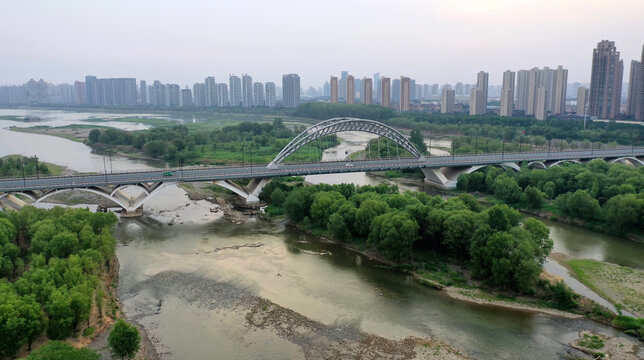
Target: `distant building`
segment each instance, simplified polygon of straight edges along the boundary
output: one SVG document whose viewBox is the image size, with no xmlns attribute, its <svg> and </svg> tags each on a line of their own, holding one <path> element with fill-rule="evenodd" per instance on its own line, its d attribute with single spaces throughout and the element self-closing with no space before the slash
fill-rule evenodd
<svg viewBox="0 0 644 360">
<path fill-rule="evenodd" d="M 380 94 L 381 101 L 381 105 L 385 107 L 390 107 L 391 105 L 390 97 L 391 95 L 391 83 L 390 78 L 386 77 L 381 77 L 381 96 Z"/>
<path fill-rule="evenodd" d="M 503 73 L 503 82 L 501 91 L 500 112 L 500 116 L 508 117 L 512 116 L 513 110 L 514 91 L 515 81 L 515 73 L 509 70 L 508 70 Z"/>
<path fill-rule="evenodd" d="M 201 108 L 202 107 L 206 107 L 207 102 L 206 99 L 207 98 L 206 93 L 206 84 L 204 83 L 195 83 L 193 86 L 193 90 L 194 106 L 197 107 Z M 214 87 L 217 88 L 217 86 L 215 83 Z M 219 100 L 215 100 L 216 103 Z M 215 94 L 216 96 L 216 91 Z"/>
<path fill-rule="evenodd" d="M 230 106 L 236 107 L 241 105 L 242 101 L 242 97 L 241 80 L 238 76 L 230 75 L 229 78 L 229 94 L 230 92 L 229 100 Z"/>
<path fill-rule="evenodd" d="M 558 68 L 554 72 L 554 90 L 552 93 L 552 98 L 551 102 L 552 104 L 551 113 L 555 115 L 562 115 L 566 113 L 565 107 L 567 88 L 567 84 L 568 70 L 563 68 L 562 66 L 558 66 Z"/>
<path fill-rule="evenodd" d="M 181 97 L 181 90 L 179 85 L 177 84 L 168 84 L 167 86 L 168 106 L 175 107 L 177 107 L 181 105 L 180 99 Z"/>
<path fill-rule="evenodd" d="M 520 110 L 525 112 L 527 109 L 529 87 L 529 83 L 530 71 L 526 70 L 521 70 L 517 72 L 516 85 L 516 100 L 515 109 Z"/>
<path fill-rule="evenodd" d="M 183 107 L 191 107 L 193 106 L 193 102 L 192 93 L 190 89 L 186 88 L 181 90 L 181 103 Z"/>
<path fill-rule="evenodd" d="M 487 72 L 481 71 L 477 74 L 477 82 L 476 86 L 483 91 L 483 102 L 484 106 L 483 113 L 484 115 L 487 110 L 488 92 L 488 83 L 489 75 Z"/>
<path fill-rule="evenodd" d="M 253 86 L 252 77 L 246 74 L 242 74 L 242 106 L 247 108 L 253 106 Z"/>
<path fill-rule="evenodd" d="M 375 98 L 376 102 L 380 102 L 381 98 L 381 80 L 380 73 L 374 73 L 373 76 L 373 83 L 374 87 L 373 92 L 374 90 Z"/>
<path fill-rule="evenodd" d="M 330 81 L 330 102 L 333 103 L 338 103 L 338 78 L 334 76 L 331 76 Z"/>
<path fill-rule="evenodd" d="M 275 107 L 276 105 L 276 90 L 275 83 L 273 82 L 266 82 L 265 85 L 265 98 L 266 106 L 271 107 Z"/>
<path fill-rule="evenodd" d="M 295 74 L 287 74 L 282 76 L 282 95 L 283 93 L 282 102 L 284 107 L 291 108 L 296 108 L 300 103 L 300 79 L 299 75 Z"/>
<path fill-rule="evenodd" d="M 341 71 L 341 75 L 339 83 L 339 99 L 341 99 L 346 100 L 347 92 L 346 84 L 346 80 L 348 76 L 348 71 Z"/>
<path fill-rule="evenodd" d="M 623 63 L 613 41 L 602 40 L 593 51 L 593 58 L 591 72 L 591 77 L 588 114 L 603 119 L 615 119 L 620 110 L 621 93 L 623 74 Z"/>
<path fill-rule="evenodd" d="M 147 105 L 148 103 L 147 84 L 145 80 L 140 80 L 139 91 L 140 97 L 139 95 L 140 101 L 140 103 L 143 105 Z"/>
<path fill-rule="evenodd" d="M 392 81 L 391 96 L 391 102 L 396 104 L 400 104 L 401 83 L 400 79 L 393 79 Z"/>
<path fill-rule="evenodd" d="M 264 84 L 260 82 L 255 82 L 257 83 L 253 83 L 253 105 L 257 107 L 260 106 L 265 106 L 264 91 Z"/>
<path fill-rule="evenodd" d="M 329 81 L 326 81 L 323 87 L 323 96 L 326 97 L 330 97 L 330 85 Z"/>
<path fill-rule="evenodd" d="M 400 81 L 400 111 L 410 111 L 410 106 L 411 92 L 410 94 L 411 79 L 408 77 L 401 76 Z"/>
<path fill-rule="evenodd" d="M 457 82 L 454 87 L 455 93 L 455 95 L 465 95 L 464 90 L 464 86 L 462 82 Z"/>
<path fill-rule="evenodd" d="M 485 115 L 485 95 L 483 90 L 477 87 L 471 89 L 470 98 L 470 115 Z"/>
<path fill-rule="evenodd" d="M 74 99 L 76 104 L 85 104 L 87 103 L 86 96 L 85 82 L 76 81 L 74 84 Z"/>
<path fill-rule="evenodd" d="M 157 106 L 168 106 L 168 102 L 167 95 L 166 86 L 159 81 L 155 79 L 152 86 L 152 105 Z"/>
<path fill-rule="evenodd" d="M 577 91 L 577 106 L 576 115 L 578 116 L 582 116 L 586 115 L 586 106 L 588 102 L 588 94 L 589 92 L 587 88 L 583 86 L 580 86 Z"/>
<path fill-rule="evenodd" d="M 97 92 L 97 80 L 96 76 L 93 76 L 89 75 L 85 77 L 85 81 L 86 99 L 87 104 L 98 104 L 96 92 Z"/>
<path fill-rule="evenodd" d="M 219 106 L 218 101 L 217 84 L 216 86 L 215 77 L 210 76 L 205 78 L 204 86 L 205 92 L 205 102 L 202 106 L 210 107 Z M 196 98 L 196 93 L 195 96 Z"/>
<path fill-rule="evenodd" d="M 346 78 L 346 94 L 345 101 L 346 99 L 346 104 L 354 104 L 355 93 L 354 84 L 354 76 L 350 75 L 349 74 Z"/>
<path fill-rule="evenodd" d="M 634 117 L 635 121 L 644 121 L 644 45 L 642 51 L 641 61 L 632 60 L 629 79 L 629 85 L 627 105 L 627 114 Z"/>
<path fill-rule="evenodd" d="M 225 107 L 230 106 L 229 97 L 229 90 L 227 84 L 223 83 L 217 83 L 217 97 L 218 95 L 217 102 L 218 106 L 220 106 Z"/>
<path fill-rule="evenodd" d="M 455 90 L 448 88 L 444 88 L 442 92 L 441 111 L 442 114 L 450 113 L 454 112 L 455 104 Z"/>
<path fill-rule="evenodd" d="M 547 93 L 545 87 L 539 87 L 537 91 L 537 100 L 535 108 L 535 118 L 538 120 L 545 120 L 547 116 L 546 103 L 546 97 Z"/>
<path fill-rule="evenodd" d="M 362 103 L 366 105 L 370 105 L 372 104 L 373 92 L 373 85 L 372 80 L 373 79 L 364 77 L 362 80 L 362 90 L 361 97 Z"/>
</svg>

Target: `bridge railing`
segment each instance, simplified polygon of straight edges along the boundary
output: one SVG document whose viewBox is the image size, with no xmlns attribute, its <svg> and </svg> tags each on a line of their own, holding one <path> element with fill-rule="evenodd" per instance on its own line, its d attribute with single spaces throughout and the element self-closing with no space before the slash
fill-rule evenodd
<svg viewBox="0 0 644 360">
<path fill-rule="evenodd" d="M 568 149 L 560 150 L 555 148 L 534 150 L 530 151 L 514 152 L 494 152 L 458 154 L 427 155 L 425 159 L 440 158 L 453 158 L 455 163 L 471 163 L 471 158 L 475 157 L 506 156 L 515 158 L 518 155 L 551 154 L 580 154 L 587 158 L 590 151 L 590 157 L 615 156 L 610 154 L 611 151 L 620 152 L 619 156 L 628 156 L 626 151 L 630 150 L 632 154 L 644 154 L 644 147 L 623 146 L 619 146 L 615 148 L 605 149 Z M 4 177 L 0 177 L 0 180 L 23 180 L 28 181 L 42 179 L 70 179 L 79 178 L 96 177 L 131 174 L 158 174 L 169 171 L 177 173 L 181 171 L 235 169 L 260 168 L 264 168 L 269 164 L 265 163 L 233 163 L 233 164 L 209 166 L 190 166 L 166 168 L 134 170 L 119 170 L 108 172 L 85 173 L 63 176 L 43 176 L 37 177 L 33 176 L 25 177 L 20 176 Z M 340 160 L 324 161 L 323 163 L 369 162 L 381 160 L 384 161 L 403 159 L 416 160 L 416 158 L 407 156 L 393 157 L 374 159 L 364 159 L 352 161 Z M 313 163 L 304 161 L 302 162 L 291 162 L 280 164 L 283 165 L 292 165 L 315 164 L 322 162 Z M 461 161 L 457 158 L 467 158 L 468 160 Z M 521 159 L 513 161 L 523 161 Z"/>
</svg>

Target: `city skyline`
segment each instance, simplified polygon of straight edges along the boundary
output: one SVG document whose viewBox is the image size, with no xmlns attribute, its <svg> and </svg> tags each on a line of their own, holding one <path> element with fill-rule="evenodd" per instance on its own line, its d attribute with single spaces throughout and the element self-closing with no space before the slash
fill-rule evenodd
<svg viewBox="0 0 644 360">
<path fill-rule="evenodd" d="M 12 14 L 0 22 L 0 29 L 9 36 L 1 40 L 0 52 L 5 70 L 0 75 L 0 84 L 18 85 L 31 78 L 58 83 L 69 82 L 89 74 L 110 78 L 124 77 L 180 83 L 182 88 L 203 80 L 203 74 L 213 74 L 221 79 L 226 73 L 252 73 L 258 82 L 275 81 L 280 74 L 297 73 L 302 77 L 304 88 L 321 84 L 339 68 L 349 70 L 357 79 L 378 72 L 394 77 L 405 74 L 420 83 L 440 83 L 466 81 L 481 68 L 490 73 L 490 84 L 501 84 L 503 70 L 530 68 L 536 64 L 560 64 L 569 69 L 569 82 L 589 82 L 591 63 L 589 56 L 598 39 L 612 39 L 626 61 L 624 73 L 630 73 L 630 59 L 639 59 L 641 47 L 641 16 L 644 12 L 644 2 L 623 0 L 611 2 L 570 0 L 564 3 L 545 1 L 516 4 L 508 1 L 467 1 L 460 3 L 407 1 L 394 3 L 360 1 L 345 3 L 332 1 L 319 4 L 280 1 L 267 8 L 263 3 L 225 4 L 196 3 L 190 5 L 156 2 L 112 2 L 99 5 L 68 1 L 56 2 L 56 6 L 43 2 L 12 2 L 5 4 L 5 14 Z M 210 26 L 212 14 L 241 13 L 248 13 L 248 19 L 273 30 L 249 35 L 235 16 L 217 16 L 218 27 Z M 348 30 L 341 31 L 325 24 L 328 16 L 347 20 Z M 399 34 L 397 42 L 389 44 L 385 52 L 377 41 L 385 34 Z M 373 22 L 388 25 L 372 26 L 376 34 L 363 34 L 358 29 Z M 283 42 L 269 35 L 276 32 L 289 32 L 289 42 Z M 356 53 L 338 62 L 328 61 L 343 51 Z M 508 33 L 506 26 L 524 22 L 521 31 Z M 38 23 L 41 31 L 35 33 L 24 27 L 25 23 Z M 227 34 L 240 32 L 242 41 L 234 42 Z M 353 29 L 351 41 L 345 41 L 344 33 Z M 431 46 L 423 46 L 425 38 L 434 38 Z M 356 22 L 351 15 L 368 14 Z M 556 3 L 557 12 L 545 11 Z M 193 27 L 180 27 L 181 22 L 189 22 Z M 504 42 L 492 41 L 501 34 Z M 361 52 L 354 51 L 355 44 L 360 44 Z M 291 31 L 293 24 L 301 31 Z M 441 37 L 432 36 L 440 31 Z"/>
</svg>

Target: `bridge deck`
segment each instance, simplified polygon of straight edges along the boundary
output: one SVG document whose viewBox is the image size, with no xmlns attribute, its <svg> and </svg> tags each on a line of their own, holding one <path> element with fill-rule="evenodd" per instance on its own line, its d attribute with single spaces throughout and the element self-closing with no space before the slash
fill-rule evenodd
<svg viewBox="0 0 644 360">
<path fill-rule="evenodd" d="M 434 156 L 420 159 L 412 158 L 369 160 L 349 162 L 329 162 L 286 164 L 281 164 L 277 167 L 271 168 L 260 165 L 237 167 L 208 167 L 172 169 L 172 176 L 163 176 L 168 169 L 146 171 L 54 177 L 0 179 L 0 192 L 14 192 L 49 189 L 78 188 L 109 185 L 120 185 L 177 181 L 192 182 L 252 178 L 264 178 L 282 176 L 298 176 L 314 174 L 341 173 L 421 168 L 460 167 L 480 165 L 500 164 L 506 162 L 576 160 L 600 158 L 614 158 L 634 156 L 644 156 L 644 147 L 618 149 L 538 152 L 507 153 L 445 156 Z"/>
</svg>

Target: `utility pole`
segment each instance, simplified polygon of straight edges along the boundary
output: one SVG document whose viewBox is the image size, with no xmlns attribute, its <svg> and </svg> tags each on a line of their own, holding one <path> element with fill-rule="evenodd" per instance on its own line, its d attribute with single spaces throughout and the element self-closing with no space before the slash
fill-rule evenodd
<svg viewBox="0 0 644 360">
<path fill-rule="evenodd" d="M 502 144 L 502 160 L 504 160 L 504 151 L 505 141 L 503 137 Z"/>
<path fill-rule="evenodd" d="M 25 173 L 24 166 L 24 160 L 21 155 L 21 165 L 23 177 L 23 186 L 26 187 Z"/>
<path fill-rule="evenodd" d="M 475 155 L 477 155 L 478 154 L 477 149 L 478 141 L 478 137 L 475 137 Z"/>
<path fill-rule="evenodd" d="M 39 180 L 39 174 L 38 163 L 38 159 L 36 155 L 34 155 L 34 156 L 36 163 L 36 169 L 37 177 Z"/>
<path fill-rule="evenodd" d="M 105 181 L 107 184 L 108 179 L 107 181 L 107 176 L 106 165 L 105 156 L 103 156 L 104 170 Z"/>
<path fill-rule="evenodd" d="M 110 168 L 110 174 L 114 173 L 113 172 L 112 165 L 112 151 L 110 148 L 109 152 L 109 156 Z"/>
</svg>

